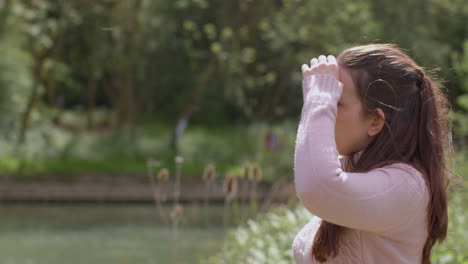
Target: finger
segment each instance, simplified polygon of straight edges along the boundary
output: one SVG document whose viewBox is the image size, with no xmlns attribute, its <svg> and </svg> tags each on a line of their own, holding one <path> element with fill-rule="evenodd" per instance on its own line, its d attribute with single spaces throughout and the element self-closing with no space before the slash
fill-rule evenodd
<svg viewBox="0 0 468 264">
<path fill-rule="evenodd" d="M 307 64 L 303 64 L 301 68 L 303 73 L 311 69 L 309 67 Z"/>
<path fill-rule="evenodd" d="M 324 55 L 320 55 L 318 59 L 319 63 L 323 63 L 326 64 L 327 62 L 327 60 L 325 56 Z"/>
<path fill-rule="evenodd" d="M 310 61 L 311 67 L 312 67 L 317 64 L 318 64 L 318 62 L 317 58 L 315 58 L 311 59 L 311 63 Z"/>
<path fill-rule="evenodd" d="M 329 55 L 327 58 L 329 64 L 336 64 L 337 62 L 336 63 L 336 59 L 333 55 Z"/>
</svg>

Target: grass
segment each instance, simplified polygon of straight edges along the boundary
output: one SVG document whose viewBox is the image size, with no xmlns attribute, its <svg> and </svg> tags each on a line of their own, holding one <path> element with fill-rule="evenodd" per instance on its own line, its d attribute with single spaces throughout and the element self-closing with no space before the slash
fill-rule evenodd
<svg viewBox="0 0 468 264">
<path fill-rule="evenodd" d="M 21 179 L 44 179 L 50 177 L 60 177 L 65 180 L 75 175 L 88 173 L 114 175 L 123 174 L 136 174 L 146 178 L 146 160 L 151 159 L 160 161 L 162 165 L 173 172 L 175 168 L 174 159 L 174 153 L 170 146 L 172 126 L 168 124 L 154 121 L 144 121 L 134 129 L 126 129 L 104 132 L 72 132 L 57 128 L 45 122 L 36 123 L 31 129 L 25 143 L 19 146 L 15 144 L 15 140 L 7 139 L 0 140 L 0 175 Z M 244 162 L 254 162 L 259 163 L 263 170 L 266 181 L 272 181 L 286 175 L 292 176 L 293 154 L 297 122 L 285 121 L 277 124 L 256 123 L 214 127 L 202 127 L 195 124 L 190 124 L 180 139 L 179 148 L 179 153 L 185 160 L 182 170 L 185 178 L 200 177 L 205 167 L 210 163 L 215 165 L 218 172 L 224 175 L 228 173 L 240 174 Z M 267 130 L 272 130 L 280 136 L 280 144 L 276 152 L 264 152 L 264 135 Z"/>
</svg>

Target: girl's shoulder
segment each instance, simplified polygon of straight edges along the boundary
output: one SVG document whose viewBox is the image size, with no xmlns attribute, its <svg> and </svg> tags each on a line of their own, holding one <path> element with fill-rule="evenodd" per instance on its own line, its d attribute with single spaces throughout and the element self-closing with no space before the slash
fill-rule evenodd
<svg viewBox="0 0 468 264">
<path fill-rule="evenodd" d="M 397 161 L 399 162 L 394 162 L 390 164 L 385 165 L 376 169 L 387 171 L 387 172 L 397 176 L 401 179 L 400 177 L 404 178 L 408 188 L 412 188 L 416 191 L 423 193 L 428 197 L 429 191 L 427 187 L 425 171 L 422 167 L 417 164 L 413 164 Z"/>
<path fill-rule="evenodd" d="M 384 169 L 389 169 L 394 171 L 398 171 L 401 173 L 408 174 L 418 179 L 420 179 L 424 181 L 425 177 L 425 173 L 423 168 L 417 164 L 412 164 L 400 161 L 394 161 L 379 168 Z"/>
</svg>

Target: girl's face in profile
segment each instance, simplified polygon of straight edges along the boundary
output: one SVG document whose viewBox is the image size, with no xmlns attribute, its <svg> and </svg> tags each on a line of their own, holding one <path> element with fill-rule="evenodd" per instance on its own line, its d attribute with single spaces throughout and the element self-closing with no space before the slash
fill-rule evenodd
<svg viewBox="0 0 468 264">
<path fill-rule="evenodd" d="M 338 103 L 338 109 L 335 130 L 335 138 L 338 150 L 340 155 L 347 156 L 352 152 L 356 152 L 362 150 L 370 143 L 371 137 L 369 134 L 369 130 L 371 121 L 364 116 L 363 106 L 356 87 L 349 72 L 340 66 L 339 71 L 339 80 L 343 85 L 343 89 L 342 96 Z"/>
</svg>

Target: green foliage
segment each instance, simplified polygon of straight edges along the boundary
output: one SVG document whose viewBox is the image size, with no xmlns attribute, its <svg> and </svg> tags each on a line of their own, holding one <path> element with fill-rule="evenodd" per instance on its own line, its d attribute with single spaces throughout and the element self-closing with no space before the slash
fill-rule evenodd
<svg viewBox="0 0 468 264">
<path fill-rule="evenodd" d="M 453 53 L 454 69 L 455 74 L 457 77 L 461 92 L 456 101 L 459 110 L 455 113 L 454 117 L 455 124 L 454 128 L 457 135 L 461 135 L 465 136 L 468 135 L 468 118 L 465 111 L 468 111 L 468 40 L 465 40 L 463 47 L 463 51 L 461 54 Z"/>
<path fill-rule="evenodd" d="M 0 128 L 3 137 L 10 138 L 17 127 L 17 122 L 20 117 L 26 103 L 32 82 L 32 79 L 29 73 L 29 68 L 31 64 L 31 58 L 27 52 L 20 47 L 25 43 L 25 38 L 18 29 L 13 26 L 19 21 L 14 17 L 8 16 L 3 19 L 5 23 L 0 35 L 0 65 L 0 110 L 2 114 L 0 116 Z M 6 9 L 5 5 L 3 8 Z"/>
<path fill-rule="evenodd" d="M 221 252 L 206 260 L 201 261 L 201 263 L 210 263 L 214 264 L 223 263 L 250 263 L 254 264 L 263 263 L 292 263 L 293 259 L 291 246 L 294 238 L 301 226 L 305 224 L 312 216 L 304 207 L 295 210 L 291 210 L 285 207 L 278 207 L 270 212 L 259 216 L 255 220 L 250 220 L 244 225 L 236 228 L 228 233 Z"/>
<path fill-rule="evenodd" d="M 193 58 L 189 65 L 201 63 L 203 66 L 215 57 L 218 70 L 222 77 L 219 81 L 223 87 L 221 98 L 245 119 L 269 119 L 291 115 L 300 106 L 299 93 L 290 90 L 291 83 L 297 83 L 300 79 L 299 65 L 308 61 L 313 54 L 325 53 L 330 54 L 339 52 L 343 47 L 355 42 L 364 42 L 370 36 L 377 37 L 379 26 L 373 20 L 369 4 L 364 1 L 340 1 L 336 2 L 324 1 L 293 1 L 285 0 L 274 3 L 241 1 L 238 5 L 234 2 L 221 5 L 213 3 L 209 8 L 185 1 L 178 11 L 183 17 L 192 16 L 182 22 L 184 46 L 189 57 Z M 240 22 L 238 17 L 244 17 Z M 351 36 L 350 31 L 356 33 Z"/>
<path fill-rule="evenodd" d="M 168 145 L 172 130 L 167 124 L 148 122 L 143 122 L 140 126 L 117 131 L 97 132 L 76 131 L 54 126 L 47 121 L 47 115 L 35 115 L 32 120 L 32 127 L 24 144 L 18 146 L 14 144 L 16 137 L 0 140 L 1 153 L 0 158 L 0 175 L 18 174 L 25 178 L 45 177 L 63 174 L 64 180 L 71 178 L 72 174 L 87 173 L 105 173 L 120 174 L 133 173 L 145 175 L 147 159 L 151 158 L 161 161 L 162 166 L 174 171 L 174 156 Z M 253 162 L 258 163 L 263 173 L 263 181 L 272 182 L 283 177 L 292 178 L 292 169 L 296 128 L 296 123 L 291 120 L 271 125 L 258 122 L 253 124 L 229 125 L 210 127 L 193 126 L 187 129 L 180 141 L 180 153 L 185 159 L 182 169 L 183 176 L 200 178 L 206 165 L 212 163 L 221 174 L 233 173 L 242 176 L 242 167 L 245 162 Z M 273 131 L 280 139 L 278 147 L 274 152 L 265 152 L 264 138 L 266 131 Z M 63 122 L 78 125 L 86 124 L 86 120 L 81 112 L 62 112 Z M 113 113 L 102 110 L 98 110 L 95 118 L 98 121 Z"/>
<path fill-rule="evenodd" d="M 218 110 L 230 109 L 243 119 L 264 119 L 294 115 L 300 105 L 300 95 L 296 90 L 290 91 L 291 84 L 300 81 L 299 65 L 321 53 L 336 54 L 351 44 L 373 42 L 381 40 L 395 42 L 406 48 L 423 63 L 448 69 L 458 56 L 463 55 L 461 42 L 464 30 L 457 21 L 463 21 L 467 16 L 463 1 L 433 1 L 429 3 L 415 2 L 403 2 L 395 6 L 384 1 L 300 1 L 254 2 L 245 1 L 221 3 L 214 1 L 101 1 L 53 2 L 41 0 L 37 1 L 14 2 L 5 12 L 17 22 L 13 28 L 20 29 L 29 40 L 26 49 L 38 63 L 42 54 L 47 54 L 47 63 L 35 81 L 42 83 L 48 98 L 53 98 L 59 89 L 71 104 L 86 104 L 93 100 L 89 93 L 89 83 L 96 83 L 96 97 L 122 111 L 135 111 L 133 104 L 142 103 L 144 112 L 155 112 L 156 106 L 168 116 L 174 117 L 187 103 L 191 94 L 202 86 L 207 86 L 206 91 L 217 89 L 210 93 L 210 100 L 226 101 L 224 105 L 216 105 Z M 168 105 L 164 99 L 177 97 L 173 105 Z M 201 112 L 210 113 L 211 108 L 202 104 Z M 120 102 L 124 91 L 127 102 Z M 126 88 L 118 88 L 116 81 Z M 207 82 L 205 75 L 211 76 Z M 447 24 L 453 25 L 447 30 Z M 410 24 L 414 30 L 408 30 Z M 427 8 L 419 9 L 424 4 Z"/>
<path fill-rule="evenodd" d="M 247 125 L 227 126 L 216 131 L 212 131 L 202 128 L 194 128 L 187 130 L 180 143 L 181 155 L 185 157 L 188 166 L 193 169 L 197 168 L 196 171 L 202 171 L 206 164 L 211 163 L 215 164 L 221 173 L 233 172 L 240 176 L 242 171 L 241 166 L 246 162 L 254 162 L 258 163 L 262 170 L 265 181 L 272 182 L 282 177 L 286 176 L 291 177 L 294 149 L 294 140 L 296 131 L 294 123 L 286 121 L 272 126 L 262 123 L 258 123 Z M 269 130 L 274 131 L 279 137 L 281 142 L 278 148 L 273 152 L 265 152 L 264 141 L 264 135 Z"/>
<path fill-rule="evenodd" d="M 0 37 L 3 52 L 11 58 L 2 63 L 2 83 L 12 87 L 19 82 L 24 89 L 7 89 L 14 98 L 22 98 L 20 103 L 14 102 L 16 108 L 24 107 L 26 99 L 31 93 L 33 85 L 40 85 L 40 102 L 54 109 L 59 108 L 85 107 L 91 121 L 94 107 L 107 107 L 115 110 L 119 124 L 135 124 L 139 117 L 150 114 L 159 119 L 174 120 L 187 111 L 190 101 L 197 107 L 192 117 L 199 124 L 215 123 L 221 119 L 225 122 L 262 120 L 267 121 L 296 117 L 301 105 L 300 84 L 300 65 L 318 54 L 336 54 L 350 45 L 374 42 L 393 42 L 398 44 L 429 69 L 440 68 L 440 77 L 446 79 L 453 103 L 460 102 L 460 114 L 465 113 L 463 97 L 466 89 L 466 29 L 464 21 L 468 20 L 468 12 L 463 0 L 407 1 L 327 1 L 323 0 L 307 1 L 284 0 L 276 1 L 243 1 L 185 0 L 73 1 L 3 1 L 0 18 L 9 26 L 2 27 Z M 463 127 L 466 122 L 461 115 L 459 133 L 465 134 Z M 3 98 L 11 96 L 2 90 Z"/>
</svg>

